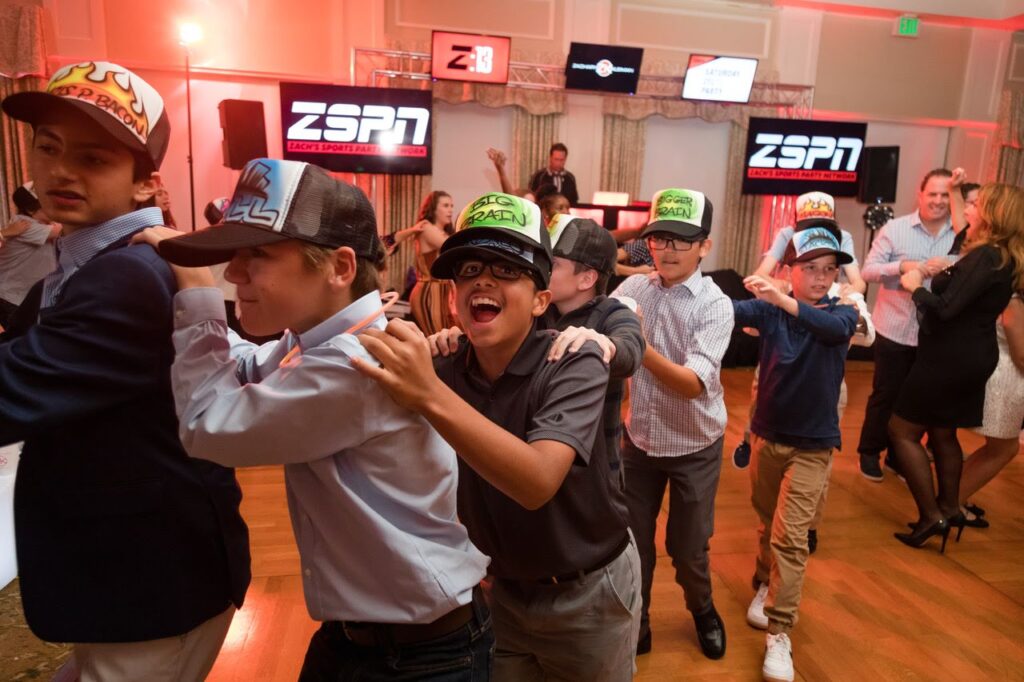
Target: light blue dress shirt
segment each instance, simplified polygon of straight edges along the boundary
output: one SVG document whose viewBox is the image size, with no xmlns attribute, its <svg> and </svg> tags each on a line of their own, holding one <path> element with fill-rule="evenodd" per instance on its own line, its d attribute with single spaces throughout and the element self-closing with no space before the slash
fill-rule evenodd
<svg viewBox="0 0 1024 682">
<path fill-rule="evenodd" d="M 866 281 L 880 284 L 872 313 L 877 333 L 896 343 L 916 347 L 918 340 L 918 328 L 917 308 L 910 293 L 904 290 L 900 284 L 900 264 L 902 260 L 925 261 L 933 257 L 947 258 L 951 262 L 955 262 L 959 257 L 948 255 L 955 236 L 949 217 L 937 233 L 933 234 L 923 225 L 918 211 L 890 220 L 877 234 L 864 264 L 862 275 Z M 923 286 L 930 288 L 931 280 L 927 279 Z"/>
<path fill-rule="evenodd" d="M 58 268 L 45 277 L 42 295 L 41 308 L 51 307 L 64 285 L 75 272 L 109 246 L 147 227 L 164 225 L 161 209 L 152 207 L 137 210 L 117 217 L 109 221 L 85 228 L 80 228 L 58 239 L 56 245 L 58 256 Z"/>
<path fill-rule="evenodd" d="M 454 451 L 422 417 L 397 405 L 376 383 L 352 368 L 353 356 L 378 365 L 347 329 L 380 310 L 371 327 L 386 327 L 378 291 L 368 294 L 312 329 L 257 348 L 228 333 L 222 296 L 216 288 L 193 288 L 179 292 L 174 299 L 176 358 L 171 371 L 182 441 L 190 455 L 230 466 L 284 464 L 289 509 L 300 556 L 306 605 L 313 619 L 425 624 L 472 600 L 472 590 L 484 576 L 489 560 L 469 540 L 467 531 L 456 518 L 457 461 Z M 297 344 L 303 352 L 280 364 L 290 348 Z"/>
</svg>

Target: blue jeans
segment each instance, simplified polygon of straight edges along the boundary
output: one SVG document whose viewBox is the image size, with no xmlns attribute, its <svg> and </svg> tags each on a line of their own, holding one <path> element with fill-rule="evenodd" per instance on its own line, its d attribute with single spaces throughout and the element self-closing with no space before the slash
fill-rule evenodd
<svg viewBox="0 0 1024 682">
<path fill-rule="evenodd" d="M 346 637 L 339 623 L 333 622 L 324 623 L 311 639 L 299 678 L 300 682 L 340 682 L 357 679 L 361 682 L 416 680 L 428 680 L 436 682 L 478 682 L 490 679 L 495 647 L 490 614 L 479 594 L 479 590 L 474 590 L 473 617 L 469 622 L 450 633 L 431 640 L 409 644 L 396 644 L 377 646 L 359 646 Z"/>
</svg>

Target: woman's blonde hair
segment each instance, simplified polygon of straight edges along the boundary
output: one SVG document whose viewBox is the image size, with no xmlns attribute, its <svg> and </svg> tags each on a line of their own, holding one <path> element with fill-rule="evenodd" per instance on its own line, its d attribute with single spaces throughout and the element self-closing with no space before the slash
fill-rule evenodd
<svg viewBox="0 0 1024 682">
<path fill-rule="evenodd" d="M 1001 268 L 1010 260 L 1014 273 L 1014 290 L 1024 290 L 1024 190 L 1014 186 L 998 183 L 989 183 L 982 186 L 979 192 L 977 203 L 977 210 L 980 218 L 988 228 L 971 246 L 973 248 L 986 242 L 999 249 L 1002 255 Z"/>
</svg>

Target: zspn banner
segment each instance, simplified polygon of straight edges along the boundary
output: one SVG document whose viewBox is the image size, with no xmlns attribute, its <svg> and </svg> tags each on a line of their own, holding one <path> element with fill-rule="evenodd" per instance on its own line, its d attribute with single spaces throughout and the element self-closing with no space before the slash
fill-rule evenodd
<svg viewBox="0 0 1024 682">
<path fill-rule="evenodd" d="M 858 166 L 866 135 L 867 123 L 859 123 L 782 119 L 751 118 L 748 136 L 742 190 L 744 194 L 797 195 L 812 191 L 822 191 L 835 196 L 856 196 L 858 184 Z"/>
<path fill-rule="evenodd" d="M 308 162 L 333 171 L 378 173 L 431 174 L 431 93 L 427 91 L 295 83 L 281 83 L 282 146 L 284 159 Z"/>
</svg>

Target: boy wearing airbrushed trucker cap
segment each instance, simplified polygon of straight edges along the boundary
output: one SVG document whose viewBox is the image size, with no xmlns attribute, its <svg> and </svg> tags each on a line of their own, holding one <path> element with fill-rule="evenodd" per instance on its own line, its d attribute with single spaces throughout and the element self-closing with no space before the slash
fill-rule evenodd
<svg viewBox="0 0 1024 682">
<path fill-rule="evenodd" d="M 30 290 L 0 342 L 0 445 L 25 440 L 16 480 L 15 523 L 22 600 L 29 627 L 46 641 L 72 642 L 82 680 L 203 679 L 212 666 L 250 579 L 247 529 L 238 511 L 241 493 L 231 469 L 189 457 L 179 441 L 169 371 L 172 360 L 172 298 L 177 287 L 170 268 L 149 245 L 129 245 L 131 237 L 146 227 L 163 223 L 160 209 L 139 207 L 155 195 L 170 130 L 161 96 L 136 74 L 109 62 L 87 62 L 58 69 L 43 92 L 14 93 L 2 102 L 6 115 L 33 125 L 30 171 L 41 204 L 50 218 L 63 224 L 57 269 Z"/>
<path fill-rule="evenodd" d="M 700 191 L 672 188 L 654 194 L 648 226 L 641 233 L 654 259 L 656 272 L 629 276 L 612 295 L 636 300 L 642 318 L 647 344 L 642 366 L 632 378 L 625 442 L 622 452 L 631 527 L 636 535 L 642 561 L 644 605 L 638 655 L 651 650 L 651 634 L 648 611 L 656 559 L 654 540 L 657 520 L 667 483 L 670 497 L 666 545 L 694 622 L 698 641 L 704 655 L 714 660 L 724 656 L 726 645 L 725 627 L 713 603 L 708 549 L 714 526 L 714 506 L 720 474 L 723 437 L 727 418 L 720 376 L 722 360 L 734 326 L 731 302 L 712 280 L 703 276 L 698 265 L 711 250 L 712 203 Z"/>
<path fill-rule="evenodd" d="M 392 320 L 386 333 L 368 332 L 359 338 L 384 366 L 380 369 L 361 362 L 357 367 L 379 381 L 396 400 L 422 413 L 459 454 L 459 514 L 475 544 L 492 557 L 488 585 L 496 639 L 495 678 L 505 680 L 557 679 L 619 681 L 631 680 L 639 616 L 639 558 L 629 532 L 618 487 L 611 480 L 601 418 L 609 370 L 598 347 L 591 341 L 553 363 L 547 360 L 556 333 L 537 329 L 536 320 L 550 304 L 551 244 L 536 204 L 511 195 L 492 192 L 475 200 L 459 215 L 457 232 L 446 240 L 431 270 L 434 277 L 455 279 L 457 312 L 468 339 L 456 352 L 432 364 L 428 341 L 412 325 Z"/>
<path fill-rule="evenodd" d="M 745 279 L 744 284 L 758 299 L 732 302 L 737 324 L 758 329 L 760 342 L 760 394 L 750 426 L 754 436 L 751 466 L 752 501 L 759 518 L 759 544 L 754 581 L 757 592 L 748 612 L 748 622 L 768 630 L 763 668 L 764 680 L 791 682 L 794 678 L 789 634 L 795 624 L 809 548 L 807 534 L 828 481 L 833 450 L 841 447 L 837 408 L 848 347 L 858 322 L 857 308 L 829 296 L 829 289 L 837 277 L 840 266 L 852 262 L 852 257 L 841 250 L 839 230 L 827 224 L 796 231 L 781 262 L 788 266 L 793 295 L 784 295 L 773 281 L 755 274 Z"/>
<path fill-rule="evenodd" d="M 240 322 L 247 333 L 258 337 L 284 331 L 282 339 L 257 347 L 228 331 L 222 295 L 207 268 L 175 267 L 181 289 L 175 298 L 175 361 L 172 374 L 182 440 L 191 455 L 233 466 L 284 464 L 289 508 L 302 565 L 303 588 L 310 616 L 323 624 L 309 643 L 300 680 L 389 680 L 418 671 L 417 679 L 480 680 L 489 678 L 494 638 L 479 586 L 488 560 L 472 543 L 456 516 L 456 455 L 422 417 L 396 404 L 376 384 L 353 369 L 356 362 L 375 363 L 356 338 L 370 329 L 384 329 L 385 319 L 377 276 L 383 253 L 372 206 L 361 191 L 311 164 L 257 158 L 245 166 L 220 224 L 193 233 L 159 241 L 174 232 L 148 229 L 144 237 L 158 243 L 161 255 L 182 267 L 228 262 L 224 277 L 236 286 Z"/>
</svg>

